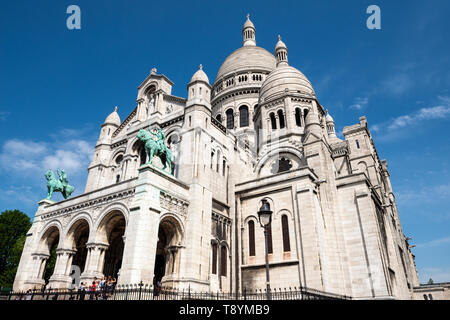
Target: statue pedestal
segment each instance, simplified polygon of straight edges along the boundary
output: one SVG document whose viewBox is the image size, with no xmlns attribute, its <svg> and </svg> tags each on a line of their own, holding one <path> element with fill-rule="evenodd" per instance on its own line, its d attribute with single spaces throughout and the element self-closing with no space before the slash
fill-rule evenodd
<svg viewBox="0 0 450 320">
<path fill-rule="evenodd" d="M 45 199 L 40 200 L 38 203 L 39 207 L 42 207 L 40 206 L 44 207 L 48 205 L 51 205 L 55 203 L 55 201 L 50 200 L 45 198 Z"/>
<path fill-rule="evenodd" d="M 177 214 L 168 210 L 164 203 L 166 195 L 171 195 L 175 199 L 180 199 L 186 203 L 189 196 L 189 187 L 169 174 L 149 164 L 139 167 L 139 173 L 133 200 L 129 208 L 130 212 L 126 233 L 126 238 L 122 263 L 119 280 L 119 284 L 139 283 L 141 280 L 147 284 L 153 284 L 155 262 L 158 240 L 158 234 L 160 221 L 164 218 L 166 214 Z"/>
</svg>

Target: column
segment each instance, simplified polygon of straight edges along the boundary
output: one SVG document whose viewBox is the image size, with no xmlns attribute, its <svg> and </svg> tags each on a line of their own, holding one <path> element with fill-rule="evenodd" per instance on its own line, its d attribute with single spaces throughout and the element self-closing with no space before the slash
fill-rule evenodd
<svg viewBox="0 0 450 320">
<path fill-rule="evenodd" d="M 87 243 L 86 246 L 88 253 L 86 261 L 85 269 L 81 276 L 81 281 L 91 281 L 95 278 L 103 278 L 103 270 L 105 253 L 108 247 L 108 244 L 100 243 Z"/>
<path fill-rule="evenodd" d="M 55 250 L 57 255 L 54 271 L 52 275 L 49 280 L 49 287 L 54 288 L 69 288 L 70 284 L 71 284 L 72 280 L 69 274 L 71 269 L 68 270 L 68 266 L 69 262 L 71 263 L 73 255 L 76 253 L 76 250 L 70 249 L 59 248 Z"/>
</svg>

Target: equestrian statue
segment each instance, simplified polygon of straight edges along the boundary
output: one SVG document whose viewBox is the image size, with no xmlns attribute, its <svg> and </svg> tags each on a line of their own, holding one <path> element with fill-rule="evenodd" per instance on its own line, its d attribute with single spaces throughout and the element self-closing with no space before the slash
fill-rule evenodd
<svg viewBox="0 0 450 320">
<path fill-rule="evenodd" d="M 59 171 L 59 169 L 58 168 L 57 172 L 59 179 L 56 179 L 54 174 L 52 170 L 49 169 L 46 173 L 45 176 L 47 180 L 47 187 L 48 193 L 47 198 L 49 201 L 54 191 L 58 192 L 62 192 L 61 193 L 66 200 L 70 195 L 71 195 L 74 190 L 74 187 L 68 184 L 67 176 L 64 170 Z"/>
<path fill-rule="evenodd" d="M 138 139 L 139 139 L 145 143 L 145 149 L 146 153 L 149 158 L 148 164 L 152 164 L 153 157 L 158 155 L 163 165 L 163 171 L 168 167 L 169 169 L 169 173 L 172 174 L 173 163 L 174 159 L 171 150 L 167 146 L 165 140 L 165 135 L 161 128 L 157 129 L 156 133 L 149 130 L 140 129 L 137 135 Z"/>
</svg>

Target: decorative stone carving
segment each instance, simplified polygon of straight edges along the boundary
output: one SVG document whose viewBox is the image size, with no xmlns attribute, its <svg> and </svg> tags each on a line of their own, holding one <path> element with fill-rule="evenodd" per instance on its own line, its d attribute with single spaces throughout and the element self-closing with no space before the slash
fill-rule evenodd
<svg viewBox="0 0 450 320">
<path fill-rule="evenodd" d="M 169 194 L 165 193 L 162 190 L 160 193 L 160 203 L 161 207 L 184 218 L 186 218 L 187 214 L 187 210 L 189 203 L 189 202 L 178 198 Z"/>
</svg>

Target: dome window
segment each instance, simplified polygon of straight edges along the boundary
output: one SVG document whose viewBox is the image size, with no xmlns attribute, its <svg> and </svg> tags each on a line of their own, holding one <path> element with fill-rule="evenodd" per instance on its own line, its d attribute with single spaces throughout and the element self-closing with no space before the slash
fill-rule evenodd
<svg viewBox="0 0 450 320">
<path fill-rule="evenodd" d="M 277 114 L 278 114 L 280 125 L 280 129 L 286 128 L 285 127 L 285 121 L 284 117 L 283 112 L 282 110 L 278 110 Z"/>
<path fill-rule="evenodd" d="M 227 129 L 233 129 L 234 127 L 234 114 L 233 109 L 228 109 L 226 112 L 226 125 Z"/>
<path fill-rule="evenodd" d="M 300 108 L 296 108 L 295 111 L 295 115 L 296 125 L 300 127 L 301 127 L 301 112 Z"/>
<path fill-rule="evenodd" d="M 276 120 L 275 115 L 273 112 L 271 114 L 270 112 L 270 117 L 272 130 L 276 130 L 277 128 Z"/>
<path fill-rule="evenodd" d="M 241 106 L 239 109 L 239 115 L 240 123 L 240 127 L 248 127 L 249 125 L 249 114 L 248 107 L 246 106 Z"/>
</svg>

